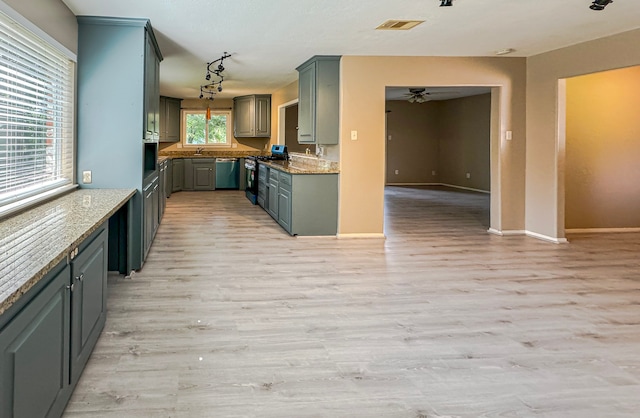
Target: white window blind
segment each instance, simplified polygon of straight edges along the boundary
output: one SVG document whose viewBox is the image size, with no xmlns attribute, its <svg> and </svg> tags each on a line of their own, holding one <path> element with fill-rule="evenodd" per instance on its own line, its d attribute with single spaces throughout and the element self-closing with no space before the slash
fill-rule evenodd
<svg viewBox="0 0 640 418">
<path fill-rule="evenodd" d="M 3 13 L 0 13 L 0 209 L 4 206 L 68 184 L 73 183 L 74 155 L 73 131 L 74 91 L 74 63 L 65 55 Z"/>
</svg>

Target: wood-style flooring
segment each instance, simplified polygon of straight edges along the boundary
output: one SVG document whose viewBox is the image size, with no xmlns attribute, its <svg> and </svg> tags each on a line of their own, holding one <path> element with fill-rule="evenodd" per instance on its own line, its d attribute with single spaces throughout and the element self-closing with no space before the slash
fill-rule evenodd
<svg viewBox="0 0 640 418">
<path fill-rule="evenodd" d="M 131 279 L 112 277 L 109 283 L 109 309 L 106 327 L 63 417 L 252 417 L 256 418 L 367 417 L 509 417 L 598 418 L 640 417 L 640 234 L 577 235 L 561 246 L 526 237 L 499 237 L 488 234 L 489 195 L 438 188 L 388 187 L 386 193 L 386 239 L 293 238 L 287 235 L 261 208 L 251 205 L 240 191 L 182 192 L 172 195 L 145 267 Z"/>
</svg>

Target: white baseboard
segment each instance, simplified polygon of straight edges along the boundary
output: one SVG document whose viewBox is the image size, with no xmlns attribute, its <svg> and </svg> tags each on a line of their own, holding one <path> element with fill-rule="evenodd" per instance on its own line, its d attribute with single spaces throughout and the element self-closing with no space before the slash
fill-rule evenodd
<svg viewBox="0 0 640 418">
<path fill-rule="evenodd" d="M 341 239 L 386 239 L 386 236 L 382 233 L 349 233 L 347 234 L 337 234 L 336 238 Z"/>
<path fill-rule="evenodd" d="M 640 232 L 640 228 L 632 227 L 634 228 L 588 228 L 566 229 L 565 232 L 568 233 L 576 234 L 591 233 L 635 233 Z"/>
<path fill-rule="evenodd" d="M 559 244 L 568 243 L 568 240 L 565 238 L 558 238 L 552 237 L 537 233 L 529 231 L 525 232 L 527 236 L 545 241 L 554 243 Z"/>
<path fill-rule="evenodd" d="M 491 234 L 497 235 L 500 236 L 519 236 L 526 235 L 526 231 L 524 230 L 502 230 L 502 231 L 494 229 L 495 228 L 490 228 L 487 232 Z"/>
</svg>

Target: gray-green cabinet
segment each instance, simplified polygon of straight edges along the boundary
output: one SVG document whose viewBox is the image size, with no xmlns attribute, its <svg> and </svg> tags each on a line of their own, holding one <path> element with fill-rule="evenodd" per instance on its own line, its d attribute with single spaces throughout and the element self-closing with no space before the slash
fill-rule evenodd
<svg viewBox="0 0 640 418">
<path fill-rule="evenodd" d="M 269 173 L 269 180 L 267 190 L 267 198 L 266 207 L 267 211 L 276 221 L 278 218 L 278 171 L 274 169 L 270 168 Z"/>
<path fill-rule="evenodd" d="M 49 280 L 49 284 L 0 331 L 0 416 L 17 418 L 50 417 L 60 416 L 71 393 L 69 374 L 70 326 L 70 304 L 71 298 L 69 288 L 70 268 L 65 264 L 60 272 L 42 280 Z"/>
<path fill-rule="evenodd" d="M 314 56 L 297 68 L 299 74 L 298 117 L 298 142 L 304 144 L 333 145 L 338 143 L 339 139 L 339 88 L 340 56 Z"/>
<path fill-rule="evenodd" d="M 77 248 L 71 250 L 69 258 L 62 261 L 6 311 L 0 317 L 0 416 L 18 418 L 49 417 L 60 417 L 104 326 L 106 317 L 107 253 L 108 228 L 105 223 Z"/>
<path fill-rule="evenodd" d="M 159 100 L 159 116 L 160 114 L 159 142 L 179 142 L 180 138 L 181 99 L 161 96 Z"/>
<path fill-rule="evenodd" d="M 173 159 L 171 165 L 172 163 L 172 189 L 171 187 L 172 192 L 175 192 L 183 190 L 184 184 L 184 175 L 185 171 L 184 164 L 184 159 Z"/>
<path fill-rule="evenodd" d="M 127 219 L 126 271 L 141 269 L 145 259 L 143 187 L 144 179 L 157 169 L 158 140 L 154 133 L 157 129 L 156 119 L 159 103 L 157 69 L 162 58 L 149 21 L 144 19 L 78 16 L 77 106 L 77 182 L 84 188 L 134 188 L 138 191 L 130 202 L 130 215 Z M 82 171 L 92 171 L 92 181 L 89 185 L 82 182 Z"/>
<path fill-rule="evenodd" d="M 239 96 L 234 98 L 233 114 L 234 124 L 234 135 L 236 138 L 267 137 L 271 137 L 271 95 L 250 95 L 246 96 Z"/>
<path fill-rule="evenodd" d="M 155 142 L 159 141 L 160 127 L 159 90 L 159 59 L 155 52 L 156 47 L 154 44 L 155 40 L 147 35 L 145 47 L 145 73 L 144 71 L 145 92 L 149 92 L 149 94 L 145 93 L 145 103 L 146 129 L 144 133 L 145 140 Z"/>
<path fill-rule="evenodd" d="M 267 211 L 290 235 L 312 236 L 319 235 L 335 235 L 337 231 L 338 199 L 338 174 L 293 174 L 271 167 L 270 168 Z"/>
<path fill-rule="evenodd" d="M 73 286 L 72 292 L 71 339 L 71 382 L 77 382 L 85 366 L 105 324 L 107 311 L 107 271 L 108 255 L 107 240 L 108 232 L 104 228 L 71 262 L 71 278 Z"/>
<path fill-rule="evenodd" d="M 159 212 L 160 208 L 159 195 L 159 175 L 157 171 L 145 180 L 145 184 L 143 190 L 143 194 L 144 198 L 143 203 L 144 208 L 143 231 L 144 253 L 145 259 L 149 251 L 159 225 Z"/>
<path fill-rule="evenodd" d="M 292 209 L 292 175 L 284 172 L 279 172 L 278 185 L 278 214 L 277 221 L 287 232 L 291 233 Z"/>
<path fill-rule="evenodd" d="M 215 190 L 215 159 L 211 158 L 199 158 L 197 159 L 192 159 L 193 190 L 198 191 Z"/>
<path fill-rule="evenodd" d="M 258 189 L 257 202 L 259 206 L 265 209 L 268 201 L 268 195 L 267 197 L 269 174 L 269 167 L 259 163 L 258 170 Z"/>
</svg>

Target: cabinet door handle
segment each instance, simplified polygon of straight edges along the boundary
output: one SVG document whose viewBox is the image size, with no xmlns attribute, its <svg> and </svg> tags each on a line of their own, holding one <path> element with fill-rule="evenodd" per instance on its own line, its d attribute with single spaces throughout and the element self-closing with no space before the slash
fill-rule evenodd
<svg viewBox="0 0 640 418">
<path fill-rule="evenodd" d="M 82 282 L 84 278 L 84 273 L 82 273 L 74 279 L 77 281 L 78 281 Z"/>
<path fill-rule="evenodd" d="M 67 285 L 66 288 L 67 289 L 69 289 L 72 293 L 74 290 L 74 284 L 72 283 L 71 285 Z"/>
</svg>

